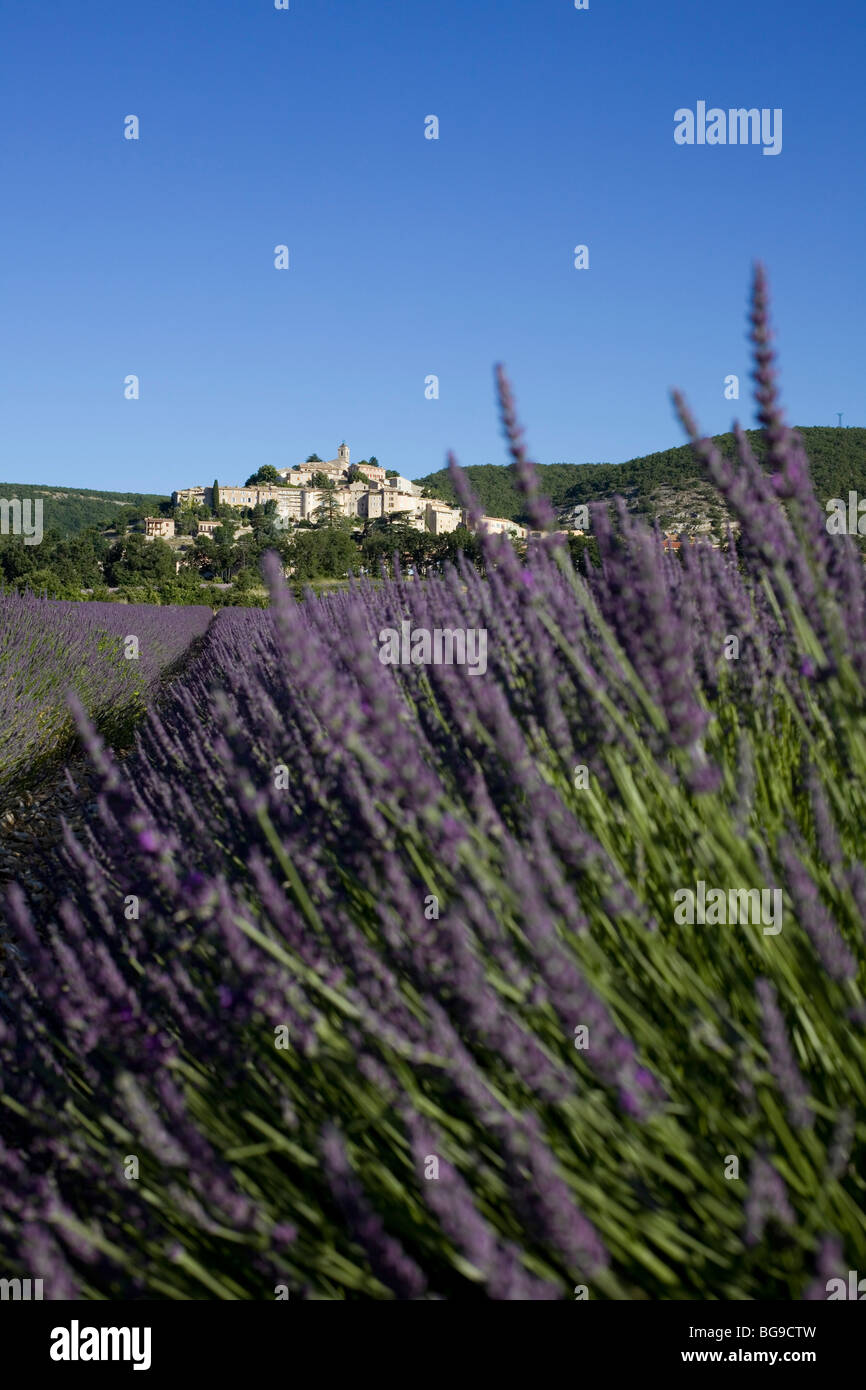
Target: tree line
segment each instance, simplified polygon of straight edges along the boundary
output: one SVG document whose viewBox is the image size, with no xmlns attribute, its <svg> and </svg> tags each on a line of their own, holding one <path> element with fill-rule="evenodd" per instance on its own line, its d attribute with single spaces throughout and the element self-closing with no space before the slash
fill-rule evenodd
<svg viewBox="0 0 866 1390">
<path fill-rule="evenodd" d="M 175 508 L 176 535 L 188 541 L 184 549 L 161 538 L 149 539 L 143 535 L 143 518 L 131 508 L 112 528 L 93 526 L 69 538 L 49 528 L 38 546 L 25 546 L 18 536 L 0 536 L 0 581 L 5 586 L 66 599 L 124 599 L 137 602 L 186 603 L 266 603 L 260 569 L 265 551 L 276 550 L 298 595 L 309 585 L 345 580 L 351 574 L 393 572 L 395 555 L 402 570 L 422 577 L 439 569 L 462 551 L 472 563 L 482 564 L 479 539 L 464 527 L 441 537 L 410 527 L 401 513 L 362 522 L 342 517 L 326 496 L 313 521 L 302 521 L 288 529 L 279 521 L 274 501 L 244 511 L 219 504 L 216 518 L 208 507 Z M 220 521 L 213 535 L 195 534 L 197 521 L 206 518 Z"/>
</svg>

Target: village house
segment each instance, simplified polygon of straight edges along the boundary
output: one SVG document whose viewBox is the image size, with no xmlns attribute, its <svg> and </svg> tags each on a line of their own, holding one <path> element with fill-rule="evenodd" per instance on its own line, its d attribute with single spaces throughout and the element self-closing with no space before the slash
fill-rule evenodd
<svg viewBox="0 0 866 1390">
<path fill-rule="evenodd" d="M 385 490 L 392 490 L 404 495 L 408 495 L 418 498 L 422 496 L 423 490 L 421 486 L 400 475 L 383 479 L 380 485 Z"/>
<path fill-rule="evenodd" d="M 361 478 L 374 482 L 383 482 L 386 477 L 386 469 L 377 465 L 371 465 L 367 463 L 359 465 L 352 465 L 350 471 L 350 476 L 354 478 L 357 470 Z"/>
<path fill-rule="evenodd" d="M 461 511 L 447 503 L 434 499 L 426 501 L 424 512 L 426 528 L 434 535 L 440 535 L 452 532 L 464 523 Z"/>
<path fill-rule="evenodd" d="M 172 493 L 172 505 L 177 506 L 192 506 L 203 505 L 210 506 L 212 502 L 212 488 L 201 485 L 195 485 L 189 488 L 177 490 Z"/>
<path fill-rule="evenodd" d="M 376 488 L 368 491 L 359 498 L 359 515 L 370 519 L 387 516 L 397 512 L 407 512 L 414 513 L 418 508 L 418 495 L 410 493 L 404 493 L 396 489 Z"/>
<path fill-rule="evenodd" d="M 485 515 L 480 518 L 479 529 L 492 534 L 510 534 L 524 539 L 527 534 L 527 529 L 510 519 L 498 517 L 490 517 Z M 468 513 L 464 512 L 464 524 L 468 524 Z"/>
</svg>

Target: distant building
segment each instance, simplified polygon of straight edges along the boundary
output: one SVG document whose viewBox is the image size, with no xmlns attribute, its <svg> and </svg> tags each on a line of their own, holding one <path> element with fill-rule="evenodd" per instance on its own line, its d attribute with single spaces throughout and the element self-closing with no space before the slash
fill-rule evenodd
<svg viewBox="0 0 866 1390">
<path fill-rule="evenodd" d="M 296 487 L 307 486 L 312 480 L 315 465 L 304 465 L 287 468 L 278 469 L 277 473 L 288 485 Z"/>
<path fill-rule="evenodd" d="M 379 518 L 398 512 L 415 513 L 418 509 L 418 499 L 416 495 L 388 488 L 373 488 L 360 495 L 358 501 L 358 514 L 369 519 Z"/>
<path fill-rule="evenodd" d="M 443 501 L 433 499 L 427 501 L 424 508 L 424 514 L 426 527 L 433 535 L 440 535 L 452 532 L 462 524 L 462 515 L 460 511 Z"/>
<path fill-rule="evenodd" d="M 365 496 L 366 490 L 363 483 L 356 483 L 336 488 L 334 495 L 338 511 L 343 516 L 349 518 L 357 517 L 360 499 Z"/>
<path fill-rule="evenodd" d="M 373 482 L 383 482 L 386 478 L 386 470 L 378 465 L 372 465 L 365 463 L 357 465 L 352 465 L 350 476 L 355 476 L 355 469 L 358 469 L 361 476 Z"/>
<path fill-rule="evenodd" d="M 172 502 L 174 506 L 195 505 L 212 505 L 212 488 L 201 485 L 195 485 L 189 488 L 178 490 L 172 493 Z"/>
<path fill-rule="evenodd" d="M 236 507 L 255 507 L 259 502 L 261 493 L 267 494 L 274 490 L 257 484 L 249 486 L 234 486 L 219 484 L 219 498 L 220 504 Z"/>
<path fill-rule="evenodd" d="M 337 481 L 350 469 L 350 451 L 345 442 L 339 447 L 337 457 L 329 461 L 308 462 L 299 466 L 277 470 L 279 476 L 294 485 L 308 485 L 316 473 L 320 473 Z"/>
<path fill-rule="evenodd" d="M 485 531 L 491 534 L 510 534 L 522 538 L 526 537 L 527 529 L 510 519 L 498 517 L 481 516 L 479 523 L 479 530 Z M 464 514 L 468 523 L 468 514 Z"/>
<path fill-rule="evenodd" d="M 395 490 L 401 493 L 415 497 L 420 497 L 423 490 L 421 486 L 404 477 L 398 475 L 393 477 L 384 479 L 381 485 L 383 489 Z M 377 470 L 383 473 L 384 470 Z"/>
<path fill-rule="evenodd" d="M 173 519 L 161 517 L 146 517 L 144 521 L 146 538 L 173 538 L 175 534 L 175 523 Z"/>
</svg>

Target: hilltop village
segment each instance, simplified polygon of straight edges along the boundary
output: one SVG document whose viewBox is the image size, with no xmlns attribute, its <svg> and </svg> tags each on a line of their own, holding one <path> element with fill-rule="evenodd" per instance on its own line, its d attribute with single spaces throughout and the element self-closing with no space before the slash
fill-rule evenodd
<svg viewBox="0 0 866 1390">
<path fill-rule="evenodd" d="M 244 485 L 196 485 L 176 490 L 171 496 L 175 509 L 196 511 L 198 534 L 212 534 L 221 523 L 213 517 L 220 507 L 230 507 L 241 512 L 273 503 L 276 523 L 286 530 L 300 522 L 314 523 L 341 517 L 360 526 L 371 520 L 392 518 L 411 528 L 441 536 L 468 524 L 467 512 L 440 499 L 425 497 L 422 487 L 396 472 L 389 472 L 375 463 L 352 464 L 348 445 L 341 443 L 336 458 L 326 462 L 314 457 L 303 464 L 281 469 L 263 469 Z M 480 528 L 524 540 L 529 533 L 526 528 L 507 518 L 483 516 Z M 172 538 L 175 534 L 175 519 L 168 517 L 146 517 L 145 534 L 150 537 Z"/>
<path fill-rule="evenodd" d="M 115 504 L 115 513 L 67 539 L 48 528 L 42 544 L 35 548 L 0 543 L 0 580 L 57 598 L 88 598 L 143 603 L 268 605 L 267 589 L 262 582 L 262 559 L 266 553 L 277 554 L 298 598 L 311 586 L 317 592 L 345 583 L 348 576 L 400 571 L 410 578 L 422 578 L 463 556 L 467 563 L 485 566 L 481 532 L 508 538 L 522 550 L 535 533 L 508 516 L 484 514 L 478 519 L 441 496 L 441 489 L 426 478 L 419 484 L 371 459 L 352 464 L 348 445 L 342 443 L 335 458 L 325 461 L 314 455 L 295 467 L 262 466 L 243 483 L 180 486 L 165 500 L 154 494 L 130 494 L 127 505 Z M 574 546 L 586 541 L 571 515 L 561 533 Z"/>
</svg>

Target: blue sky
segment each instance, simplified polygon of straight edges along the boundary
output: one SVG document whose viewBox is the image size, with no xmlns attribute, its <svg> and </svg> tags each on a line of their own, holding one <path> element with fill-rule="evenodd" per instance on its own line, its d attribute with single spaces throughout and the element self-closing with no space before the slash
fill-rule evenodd
<svg viewBox="0 0 866 1390">
<path fill-rule="evenodd" d="M 297 0 L 283 13 L 269 0 L 44 1 L 4 7 L 0 21 L 0 478 L 160 493 L 195 482 L 242 482 L 257 466 L 334 456 L 339 442 L 415 478 L 442 465 L 449 446 L 465 464 L 505 461 L 493 394 L 493 363 L 507 364 L 533 454 L 541 462 L 617 461 L 682 442 L 667 392 L 680 385 L 710 433 L 751 420 L 745 311 L 752 261 L 760 256 L 769 268 L 788 416 L 796 424 L 864 424 L 864 30 L 861 5 L 739 0 L 713 7 L 690 0 L 591 0 L 587 12 L 564 0 Z M 716 107 L 783 108 L 783 150 L 774 157 L 753 146 L 677 146 L 673 112 L 702 100 Z M 740 374 L 741 400 L 724 400 L 726 374 Z M 123 139 L 125 116 L 140 117 L 140 140 Z M 290 270 L 274 269 L 276 245 L 289 245 Z M 574 269 L 575 245 L 589 245 L 589 270 Z M 123 398 L 127 375 L 140 376 L 140 400 Z M 440 140 L 424 139 L 426 116 L 439 116 Z M 440 377 L 440 399 L 424 398 L 428 374 Z"/>
</svg>

